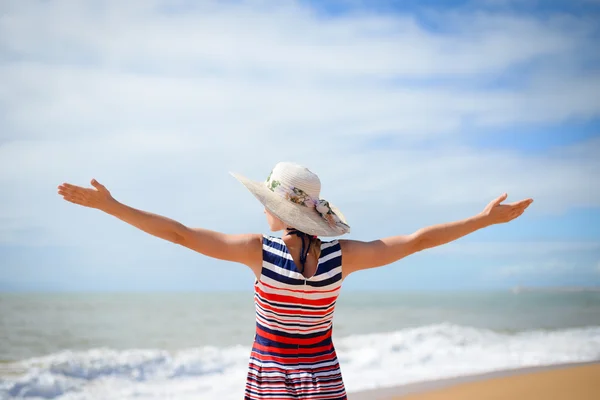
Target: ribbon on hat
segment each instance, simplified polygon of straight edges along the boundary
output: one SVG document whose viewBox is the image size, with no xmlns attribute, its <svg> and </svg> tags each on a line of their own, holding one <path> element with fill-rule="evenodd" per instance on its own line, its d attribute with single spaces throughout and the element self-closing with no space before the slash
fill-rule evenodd
<svg viewBox="0 0 600 400">
<path fill-rule="evenodd" d="M 336 228 L 341 229 L 341 232 L 348 232 L 350 228 L 347 224 L 342 221 L 339 217 L 332 209 L 328 201 L 323 199 L 316 200 L 315 207 L 316 211 L 325 219 L 332 228 Z"/>
<path fill-rule="evenodd" d="M 327 200 L 321 199 L 315 199 L 301 189 L 296 187 L 284 185 L 280 181 L 271 179 L 271 175 L 268 176 L 266 183 L 267 187 L 276 194 L 289 201 L 296 204 L 302 205 L 309 208 L 314 208 L 319 215 L 328 223 L 331 228 L 336 229 L 340 234 L 349 232 L 350 226 L 343 222 L 339 217 L 332 209 L 330 204 Z"/>
</svg>

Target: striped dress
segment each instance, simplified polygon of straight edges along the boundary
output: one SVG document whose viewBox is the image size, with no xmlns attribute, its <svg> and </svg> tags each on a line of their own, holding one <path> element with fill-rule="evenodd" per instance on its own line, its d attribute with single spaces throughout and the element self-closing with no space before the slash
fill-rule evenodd
<svg viewBox="0 0 600 400">
<path fill-rule="evenodd" d="M 263 236 L 263 265 L 260 278 L 255 284 L 256 333 L 250 359 L 244 399 L 303 399 L 336 400 L 347 399 L 340 368 L 332 340 L 332 319 L 336 302 L 342 283 L 341 251 L 339 241 L 323 242 L 316 272 L 311 278 L 305 278 L 298 270 L 284 242 L 278 238 Z"/>
</svg>

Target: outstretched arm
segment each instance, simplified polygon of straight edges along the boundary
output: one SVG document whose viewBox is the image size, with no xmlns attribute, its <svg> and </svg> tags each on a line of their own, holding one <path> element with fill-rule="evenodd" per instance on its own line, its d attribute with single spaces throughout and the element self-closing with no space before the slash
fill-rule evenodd
<svg viewBox="0 0 600 400">
<path fill-rule="evenodd" d="M 470 218 L 454 222 L 430 226 L 419 230 L 409 235 L 396 236 L 368 242 L 349 240 L 340 240 L 343 257 L 343 272 L 344 276 L 359 270 L 377 267 L 392 263 L 414 253 L 451 242 L 487 226 L 508 222 L 520 216 L 533 201 L 531 198 L 508 204 L 501 204 L 508 196 L 504 194 L 493 201 L 480 213 Z"/>
<path fill-rule="evenodd" d="M 130 207 L 115 200 L 107 189 L 95 180 L 91 180 L 92 188 L 85 188 L 65 183 L 58 187 L 58 192 L 66 200 L 75 204 L 98 209 L 156 237 L 184 246 L 207 256 L 219 259 L 237 262 L 247 265 L 256 273 L 260 273 L 262 261 L 262 236 L 254 234 L 231 235 L 205 229 L 191 228 L 169 218 Z"/>
</svg>

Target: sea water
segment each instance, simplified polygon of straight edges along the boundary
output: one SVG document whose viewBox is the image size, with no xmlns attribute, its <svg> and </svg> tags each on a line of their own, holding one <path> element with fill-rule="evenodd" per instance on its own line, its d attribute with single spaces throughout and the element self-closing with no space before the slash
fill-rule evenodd
<svg viewBox="0 0 600 400">
<path fill-rule="evenodd" d="M 254 328 L 254 309 L 252 293 L 169 293 L 23 294 L 0 294 L 0 399 L 58 399 L 62 400 L 131 399 L 242 399 Z M 512 292 L 376 293 L 342 291 L 334 319 L 334 340 L 348 392 L 427 380 L 529 366 L 600 360 L 600 292 Z"/>
</svg>

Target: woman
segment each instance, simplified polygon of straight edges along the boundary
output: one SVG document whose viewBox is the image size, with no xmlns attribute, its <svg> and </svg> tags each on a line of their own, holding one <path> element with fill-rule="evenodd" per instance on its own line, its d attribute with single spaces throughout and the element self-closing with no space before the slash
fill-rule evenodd
<svg viewBox="0 0 600 400">
<path fill-rule="evenodd" d="M 350 228 L 341 212 L 319 196 L 321 185 L 318 176 L 302 166 L 291 163 L 278 163 L 265 182 L 255 182 L 234 174 L 263 205 L 271 231 L 286 231 L 281 238 L 258 234 L 229 235 L 204 229 L 191 228 L 167 218 L 132 208 L 115 200 L 104 186 L 92 179 L 92 188 L 84 188 L 64 183 L 58 187 L 59 194 L 72 203 L 98 209 L 116 217 L 150 234 L 186 247 L 213 258 L 237 262 L 248 266 L 255 274 L 256 333 L 250 359 L 245 392 L 245 399 L 280 399 L 291 398 L 314 399 L 346 399 L 346 393 L 332 339 L 332 321 L 335 304 L 343 279 L 353 272 L 389 264 L 414 253 L 450 242 L 484 227 L 509 221 L 521 215 L 531 203 L 532 198 L 503 206 L 506 194 L 494 200 L 479 214 L 461 221 L 428 227 L 411 234 L 367 242 L 351 240 L 334 240 L 322 242 L 316 237 L 335 237 L 348 233 Z"/>
</svg>

